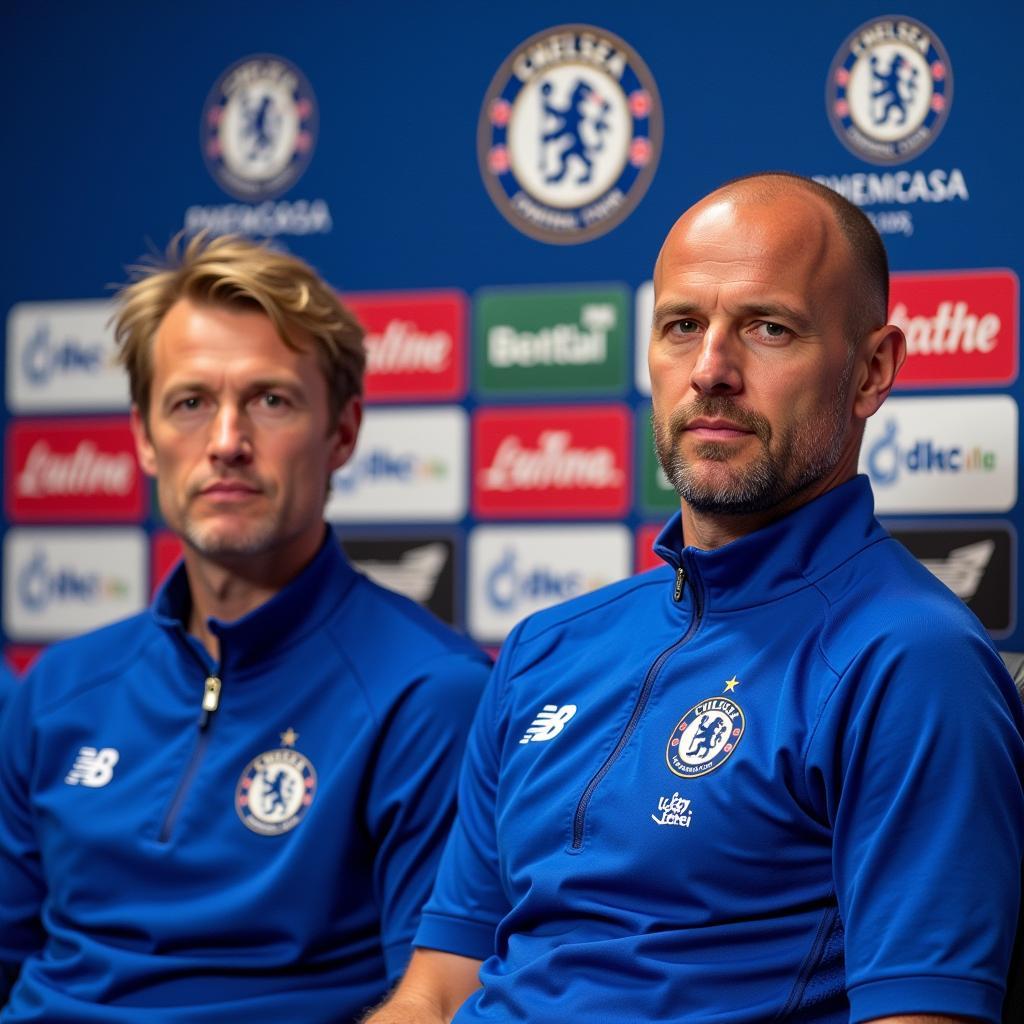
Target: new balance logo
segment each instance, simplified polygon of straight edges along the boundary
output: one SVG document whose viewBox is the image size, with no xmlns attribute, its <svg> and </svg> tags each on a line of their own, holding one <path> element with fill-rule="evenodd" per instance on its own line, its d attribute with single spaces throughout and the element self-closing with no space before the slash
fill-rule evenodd
<svg viewBox="0 0 1024 1024">
<path fill-rule="evenodd" d="M 523 744 L 530 742 L 541 742 L 551 740 L 563 730 L 566 724 L 576 714 L 577 706 L 572 704 L 559 707 L 553 704 L 549 704 L 544 706 L 519 742 Z"/>
<path fill-rule="evenodd" d="M 64 781 L 70 785 L 81 785 L 92 788 L 98 788 L 107 785 L 113 777 L 113 770 L 119 759 L 119 751 L 113 748 L 104 748 L 98 749 L 84 745 L 80 750 L 73 766 Z"/>
</svg>

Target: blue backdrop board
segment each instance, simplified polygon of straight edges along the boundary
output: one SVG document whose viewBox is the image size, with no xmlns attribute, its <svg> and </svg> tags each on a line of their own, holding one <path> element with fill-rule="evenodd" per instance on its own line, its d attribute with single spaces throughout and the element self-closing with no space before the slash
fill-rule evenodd
<svg viewBox="0 0 1024 1024">
<path fill-rule="evenodd" d="M 496 9 L 464 4 L 246 3 L 159 5 L 41 3 L 5 8 L 0 84 L 10 109 L 3 167 L 9 241 L 0 295 L 6 318 L 2 640 L 12 655 L 140 608 L 175 552 L 125 434 L 126 387 L 111 366 L 107 296 L 134 260 L 180 231 L 241 231 L 270 239 L 313 263 L 353 304 L 370 333 L 369 416 L 354 463 L 337 477 L 327 514 L 359 563 L 491 645 L 525 612 L 649 565 L 649 537 L 674 503 L 650 456 L 644 350 L 652 264 L 668 226 L 687 205 L 725 179 L 768 168 L 813 175 L 862 207 L 885 237 L 894 273 L 891 316 L 906 328 L 912 348 L 899 390 L 868 427 L 861 468 L 873 477 L 880 514 L 896 535 L 974 608 L 1003 648 L 1020 648 L 1019 323 L 1021 125 L 1017 61 L 1024 9 L 997 2 L 912 4 L 891 9 L 858 2 L 814 6 L 525 2 Z"/>
</svg>

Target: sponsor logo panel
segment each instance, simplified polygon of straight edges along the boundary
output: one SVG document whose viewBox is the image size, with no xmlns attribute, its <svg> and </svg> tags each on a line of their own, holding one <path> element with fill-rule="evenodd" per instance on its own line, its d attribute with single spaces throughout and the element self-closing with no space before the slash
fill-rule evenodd
<svg viewBox="0 0 1024 1024">
<path fill-rule="evenodd" d="M 467 451 L 468 435 L 467 414 L 461 407 L 446 406 L 439 408 L 397 409 L 372 408 L 367 411 L 355 454 L 347 465 L 335 473 L 325 515 L 330 522 L 422 521 L 457 521 L 465 515 L 467 503 Z"/>
<path fill-rule="evenodd" d="M 854 155 L 871 163 L 885 165 L 904 163 L 916 157 L 935 141 L 949 113 L 953 92 L 952 65 L 940 39 L 927 25 L 906 16 L 887 16 L 863 23 L 842 43 L 831 65 L 826 91 L 827 112 L 837 137 Z"/>
<path fill-rule="evenodd" d="M 216 81 L 205 103 L 202 118 L 202 150 L 209 172 L 226 192 L 242 200 L 270 199 L 289 189 L 306 169 L 314 150 L 318 127 L 318 111 L 315 97 L 302 72 L 287 60 L 270 54 L 247 56 L 231 65 Z"/>
<path fill-rule="evenodd" d="M 164 581 L 166 577 L 182 556 L 183 552 L 183 546 L 180 538 L 169 530 L 161 529 L 153 534 L 151 540 L 150 563 L 150 593 L 154 593 Z"/>
<path fill-rule="evenodd" d="M 457 400 L 465 395 L 467 300 L 463 292 L 451 291 L 345 295 L 343 300 L 366 329 L 367 362 L 365 388 L 367 400 Z"/>
<path fill-rule="evenodd" d="M 632 538 L 627 528 L 616 525 L 567 525 L 550 527 L 518 525 L 514 526 L 483 526 L 472 530 L 469 540 L 469 579 L 467 605 L 469 630 L 475 638 L 484 643 L 500 643 L 515 624 L 526 615 L 608 584 L 629 575 L 632 561 Z"/>
<path fill-rule="evenodd" d="M 653 546 L 664 525 L 662 524 L 647 524 L 639 527 L 636 534 L 635 571 L 639 573 L 655 568 L 668 564 L 653 551 Z"/>
<path fill-rule="evenodd" d="M 1008 512 L 1017 503 L 1018 431 L 1018 406 L 1010 396 L 1000 395 L 941 398 L 890 398 L 867 423 L 861 453 L 860 470 L 870 475 L 878 513 Z"/>
<path fill-rule="evenodd" d="M 1019 284 L 1016 274 L 1010 269 L 952 271 L 939 273 L 894 273 L 891 277 L 890 321 L 903 329 L 907 337 L 908 357 L 900 372 L 897 383 L 899 387 L 1004 385 L 1012 383 L 1018 376 Z"/>
<path fill-rule="evenodd" d="M 478 151 L 481 173 L 490 196 L 501 213 L 515 228 L 541 241 L 564 245 L 584 242 L 608 232 L 632 212 L 651 182 L 660 154 L 662 130 L 661 103 L 654 80 L 640 57 L 621 39 L 603 29 L 587 25 L 573 24 L 552 27 L 527 39 L 504 62 L 487 90 L 478 124 Z"/>
<path fill-rule="evenodd" d="M 16 421 L 9 425 L 7 436 L 7 465 L 6 508 L 11 519 L 24 522 L 51 521 L 136 521 L 144 515 L 148 491 L 136 459 L 133 439 L 127 421 L 120 419 Z"/>
<path fill-rule="evenodd" d="M 553 287 L 526 289 L 498 289 L 482 291 L 476 296 L 475 345 L 477 387 L 484 393 L 504 394 L 545 392 L 620 393 L 626 385 L 626 352 L 628 292 L 623 286 L 598 287 Z"/>
<path fill-rule="evenodd" d="M 128 384 L 124 371 L 115 364 L 116 348 L 109 322 L 114 307 L 106 299 L 15 304 L 10 310 L 7 319 L 6 397 L 8 408 L 16 413 L 99 411 L 127 410 L 129 406 Z"/>
<path fill-rule="evenodd" d="M 474 418 L 473 508 L 479 517 L 510 518 L 521 516 L 562 517 L 621 517 L 628 511 L 630 500 L 630 413 L 624 405 L 540 408 L 479 410 Z"/>
<path fill-rule="evenodd" d="M 634 333 L 634 365 L 635 387 L 640 394 L 648 396 L 651 394 L 651 386 L 648 363 L 648 347 L 653 320 L 654 302 L 654 290 L 653 281 L 646 281 L 638 287 L 635 296 Z"/>
<path fill-rule="evenodd" d="M 147 545 L 142 529 L 111 529 L 15 528 L 9 530 L 4 540 L 3 612 L 5 632 L 14 640 L 47 641 L 80 633 L 139 612 L 146 605 L 145 588 Z"/>
<path fill-rule="evenodd" d="M 413 536 L 382 535 L 366 536 L 340 536 L 341 545 L 353 566 L 379 585 L 404 595 L 432 612 L 443 621 L 454 625 L 456 621 L 456 597 L 455 582 L 457 571 L 455 542 L 451 536 L 425 534 Z"/>
<path fill-rule="evenodd" d="M 1006 636 L 1016 627 L 1016 594 L 1017 536 L 1013 525 L 1004 522 L 946 521 L 926 524 L 896 520 L 885 522 L 888 531 L 944 584 L 966 603 L 994 637 Z"/>
<path fill-rule="evenodd" d="M 661 466 L 655 452 L 650 407 L 646 406 L 637 411 L 636 435 L 639 441 L 638 462 L 638 500 L 643 512 L 651 514 L 663 513 L 667 515 L 679 509 L 680 499 Z"/>
</svg>

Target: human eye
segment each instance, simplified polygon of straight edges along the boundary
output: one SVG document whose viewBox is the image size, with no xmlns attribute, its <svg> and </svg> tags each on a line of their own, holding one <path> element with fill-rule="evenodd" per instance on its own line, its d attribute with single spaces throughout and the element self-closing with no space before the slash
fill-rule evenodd
<svg viewBox="0 0 1024 1024">
<path fill-rule="evenodd" d="M 778 344 L 790 340 L 795 333 L 783 324 L 773 321 L 765 321 L 761 320 L 754 323 L 751 328 L 752 333 L 760 341 L 771 344 Z"/>
<path fill-rule="evenodd" d="M 168 405 L 168 409 L 171 415 L 180 418 L 193 416 L 202 411 L 204 407 L 204 397 L 197 394 L 185 394 L 172 397 Z"/>
<path fill-rule="evenodd" d="M 692 318 L 682 318 L 673 321 L 666 325 L 666 333 L 671 337 L 691 337 L 699 332 L 701 327 L 698 321 Z"/>
<path fill-rule="evenodd" d="M 254 399 L 255 407 L 262 412 L 276 414 L 284 412 L 291 408 L 292 404 L 287 395 L 279 391 L 267 389 L 259 392 Z"/>
</svg>

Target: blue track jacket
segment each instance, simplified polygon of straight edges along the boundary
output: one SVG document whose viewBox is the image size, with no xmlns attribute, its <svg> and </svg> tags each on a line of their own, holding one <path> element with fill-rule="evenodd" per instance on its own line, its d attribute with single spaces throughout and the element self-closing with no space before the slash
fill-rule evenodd
<svg viewBox="0 0 1024 1024">
<path fill-rule="evenodd" d="M 183 567 L 167 581 L 149 612 L 47 650 L 9 705 L 0 734 L 0 965 L 13 987 L 0 1021 L 119 1023 L 351 1022 L 401 974 L 453 812 L 455 778 L 466 732 L 487 675 L 486 657 L 413 603 L 379 587 L 351 569 L 330 533 L 316 558 L 292 583 L 261 607 L 234 623 L 210 621 L 222 649 L 218 665 L 184 629 L 190 605 Z M 219 709 L 201 710 L 208 677 L 221 680 Z"/>
<path fill-rule="evenodd" d="M 478 712 L 460 785 L 460 810 L 415 944 L 483 959 L 482 986 L 456 1015 L 456 1022 L 746 1024 L 781 1021 L 845 1024 L 902 1012 L 961 1014 L 998 1022 L 1018 909 L 1024 820 L 1022 706 L 1000 659 L 974 616 L 875 521 L 869 482 L 860 476 L 753 534 L 711 552 L 684 547 L 678 515 L 667 525 L 655 548 L 669 565 L 531 616 L 510 635 Z"/>
</svg>

